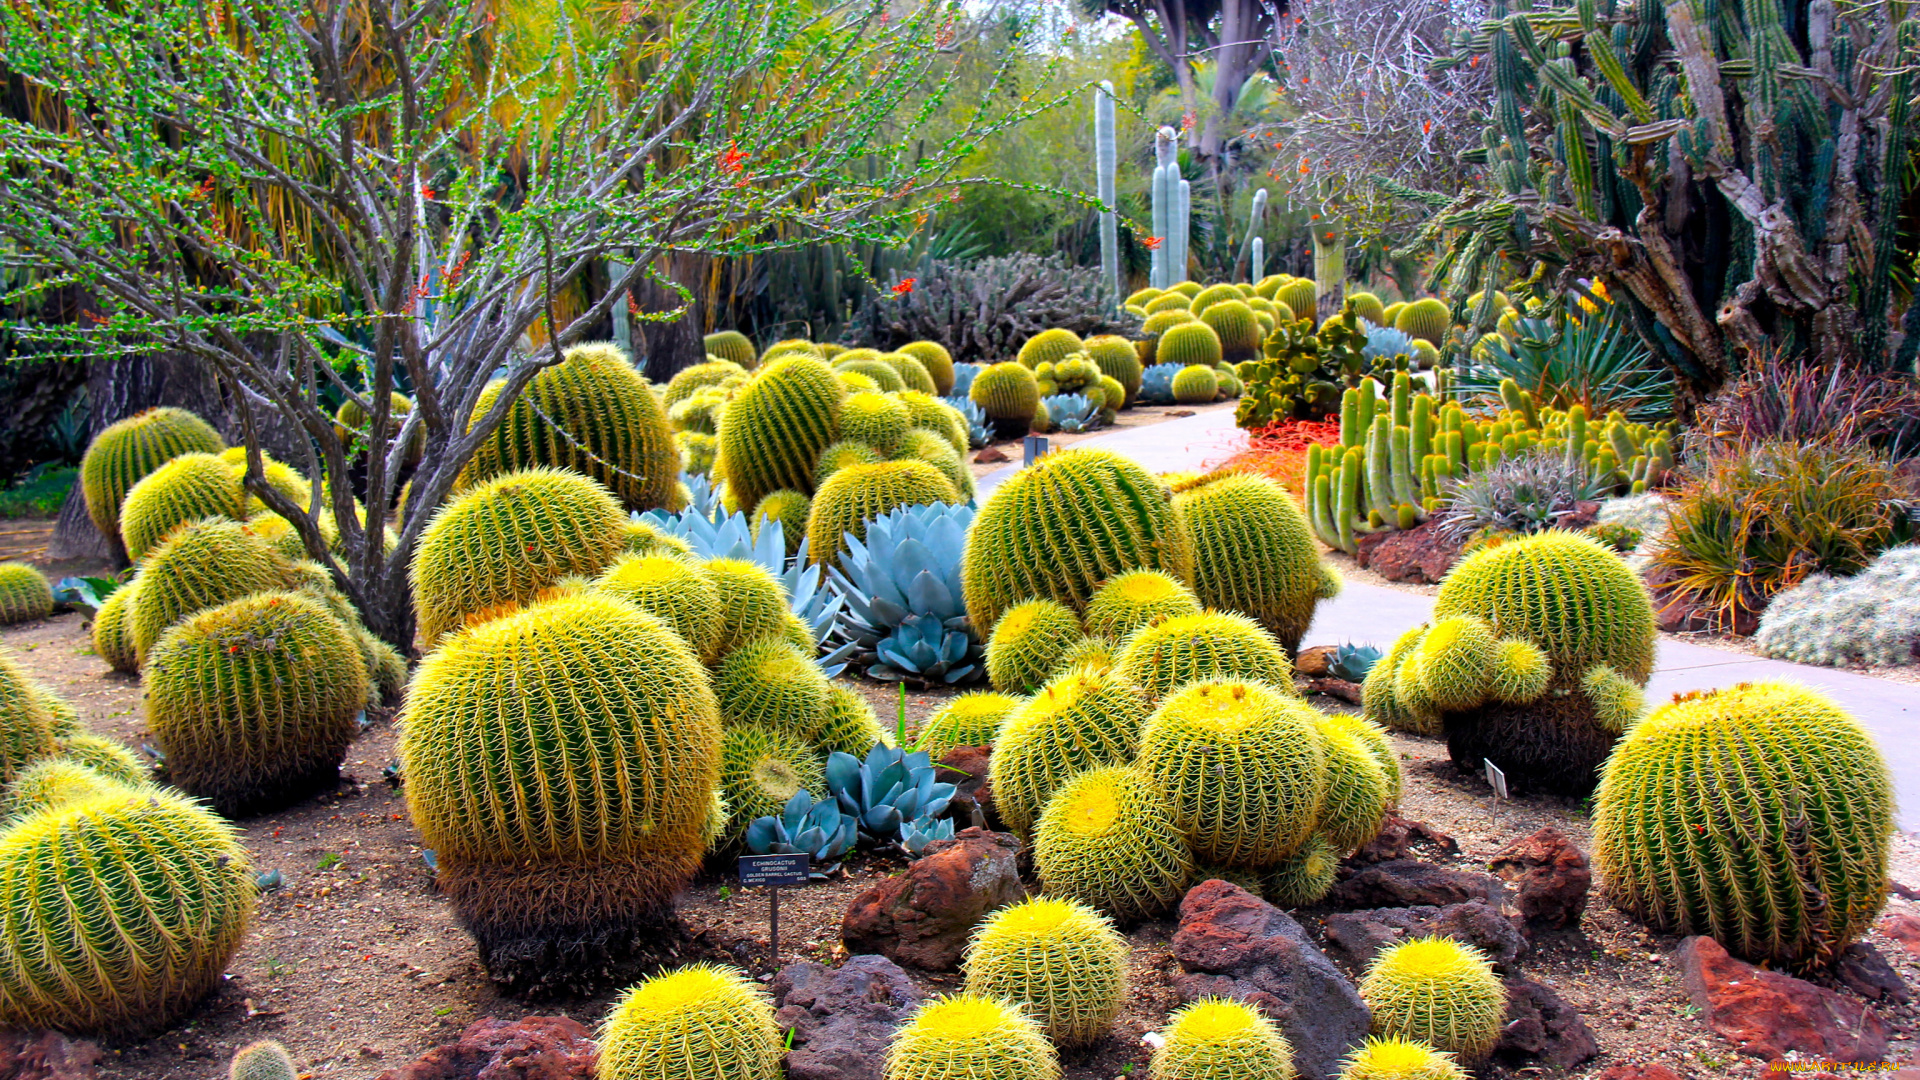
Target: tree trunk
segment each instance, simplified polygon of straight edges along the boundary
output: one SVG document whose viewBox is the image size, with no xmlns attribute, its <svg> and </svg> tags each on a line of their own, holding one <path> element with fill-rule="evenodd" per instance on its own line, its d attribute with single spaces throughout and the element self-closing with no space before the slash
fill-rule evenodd
<svg viewBox="0 0 1920 1080">
<path fill-rule="evenodd" d="M 693 257 L 669 257 L 668 272 L 674 279 L 693 293 L 695 299 L 679 318 L 666 322 L 649 322 L 636 319 L 631 326 L 635 364 L 653 383 L 664 384 L 679 370 L 705 360 L 702 311 L 706 289 L 705 271 L 707 259 Z M 684 302 L 678 293 L 656 282 L 644 280 L 633 289 L 635 312 L 664 312 L 680 308 Z"/>
</svg>

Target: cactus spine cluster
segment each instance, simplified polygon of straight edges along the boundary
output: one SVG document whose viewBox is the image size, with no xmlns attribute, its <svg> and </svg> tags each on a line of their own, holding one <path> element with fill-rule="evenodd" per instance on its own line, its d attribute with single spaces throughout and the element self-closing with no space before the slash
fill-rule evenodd
<svg viewBox="0 0 1920 1080">
<path fill-rule="evenodd" d="M 1148 1080 L 1291 1080 L 1296 1075 L 1292 1060 L 1292 1047 L 1277 1026 L 1245 1003 L 1223 998 L 1202 998 L 1170 1015 L 1163 1042 L 1153 1055 L 1148 1068 Z"/>
<path fill-rule="evenodd" d="M 1688 695 L 1655 711 L 1632 728 L 1607 764 L 1598 793 L 1593 854 L 1609 902 L 1665 933 L 1711 935 L 1733 953 L 1755 962 L 1802 970 L 1829 961 L 1865 932 L 1884 906 L 1893 818 L 1889 770 L 1871 736 L 1833 701 L 1800 684 L 1768 682 Z"/>
<path fill-rule="evenodd" d="M 1056 1053 L 1036 1022 L 1016 1006 L 1002 1000 L 965 993 L 932 1000 L 894 1034 L 882 1071 L 882 1080 L 1059 1080 L 1061 1073 Z"/>
<path fill-rule="evenodd" d="M 358 733 L 356 717 L 368 701 L 367 670 L 352 634 L 320 602 L 294 592 L 260 593 L 190 616 L 168 630 L 150 652 L 146 669 L 148 723 L 166 756 L 169 780 L 185 790 L 210 801 L 223 815 L 234 816 L 288 804 L 334 784 L 346 749 Z"/>
<path fill-rule="evenodd" d="M 169 460 L 187 453 L 217 454 L 226 448 L 224 441 L 210 425 L 192 413 L 182 409 L 165 407 L 149 409 L 110 425 L 95 436 L 83 456 L 80 469 L 80 482 L 91 520 L 101 533 L 112 538 L 120 535 L 121 505 L 127 493 L 137 482 Z"/>
<path fill-rule="evenodd" d="M 1192 542 L 1165 486 L 1133 462 L 1103 450 L 1078 448 L 1050 454 L 997 488 L 979 512 L 968 534 L 963 579 L 968 614 L 976 629 L 992 628 L 1004 610 L 1031 597 L 1052 598 L 1078 611 L 1100 585 L 1114 575 L 1133 569 L 1161 569 L 1184 581 L 1192 574 Z"/>
<path fill-rule="evenodd" d="M 1358 988 L 1371 1013 L 1373 1034 L 1417 1040 L 1471 1062 L 1485 1057 L 1499 1039 L 1506 1018 L 1507 992 L 1486 957 L 1475 948 L 1444 937 L 1425 937 L 1390 946 L 1377 954 Z"/>
<path fill-rule="evenodd" d="M 0 562 L 0 626 L 46 617 L 52 613 L 53 597 L 51 585 L 40 571 L 31 565 L 15 562 Z"/>
<path fill-rule="evenodd" d="M 1113 766 L 1083 771 L 1064 784 L 1049 801 L 1034 830 L 1034 864 L 1046 895 L 1080 901 L 1122 922 L 1157 916 L 1176 904 L 1193 879 L 1195 868 L 1186 842 L 1171 821 L 1172 809 L 1150 779 L 1131 766 Z"/>
<path fill-rule="evenodd" d="M 166 1027 L 214 987 L 251 923 L 257 893 L 249 858 L 228 825 L 187 798 L 162 791 L 120 788 L 28 814 L 0 834 L 0 930 L 9 960 L 0 966 L 0 1024 L 92 1034 L 135 1035 Z"/>
<path fill-rule="evenodd" d="M 1073 1047 L 1095 1043 L 1106 1035 L 1124 1000 L 1127 987 L 1128 943 L 1107 918 L 1088 906 L 1068 900 L 1033 898 L 993 912 L 974 932 L 965 961 L 966 993 L 1001 999 L 1025 1008 L 1056 1046 Z"/>
<path fill-rule="evenodd" d="M 1078 772 L 1133 761 L 1147 712 L 1134 688 L 1110 674 L 1076 670 L 1048 684 L 1006 718 L 989 764 L 996 809 L 1011 830 L 1025 837 L 1055 792 Z"/>
<path fill-rule="evenodd" d="M 403 717 L 400 748 L 408 805 L 425 844 L 438 853 L 440 883 L 488 958 L 495 943 L 573 930 L 615 929 L 652 918 L 696 870 L 707 843 L 702 832 L 719 779 L 721 723 L 707 674 L 688 646 L 663 623 L 618 599 L 587 593 L 543 603 L 455 634 L 416 670 Z"/>
<path fill-rule="evenodd" d="M 766 993 L 733 970 L 710 964 L 695 964 L 651 978 L 627 991 L 612 1007 L 601 1032 L 598 1076 L 605 1080 L 779 1080 L 785 1044 Z"/>
<path fill-rule="evenodd" d="M 1285 490 L 1266 477 L 1241 472 L 1207 478 L 1197 485 L 1182 485 L 1173 502 L 1186 521 L 1195 546 L 1193 590 L 1204 606 L 1248 614 L 1274 635 L 1290 656 L 1311 622 L 1318 601 L 1338 594 L 1339 578 L 1321 563 L 1305 518 Z"/>
</svg>

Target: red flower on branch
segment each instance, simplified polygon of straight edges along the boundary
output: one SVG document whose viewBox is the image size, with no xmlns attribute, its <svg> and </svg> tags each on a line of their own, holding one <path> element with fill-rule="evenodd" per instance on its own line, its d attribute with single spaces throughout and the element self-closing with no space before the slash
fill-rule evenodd
<svg viewBox="0 0 1920 1080">
<path fill-rule="evenodd" d="M 1157 250 L 1161 248 L 1164 242 L 1163 238 L 1158 236 L 1147 236 L 1143 242 L 1149 250 Z"/>
<path fill-rule="evenodd" d="M 909 277 L 903 279 L 892 287 L 892 291 L 897 295 L 904 296 L 912 292 L 918 279 L 913 277 Z"/>
<path fill-rule="evenodd" d="M 747 155 L 739 150 L 730 142 L 728 149 L 720 155 L 720 165 L 724 172 L 737 174 L 743 172 Z"/>
</svg>

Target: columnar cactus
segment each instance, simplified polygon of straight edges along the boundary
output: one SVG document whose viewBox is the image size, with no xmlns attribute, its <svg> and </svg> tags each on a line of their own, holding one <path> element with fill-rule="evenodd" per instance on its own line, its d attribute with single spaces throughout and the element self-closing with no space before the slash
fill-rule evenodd
<svg viewBox="0 0 1920 1080">
<path fill-rule="evenodd" d="M 1607 763 L 1598 793 L 1594 832 L 1594 860 L 1610 903 L 1665 933 L 1711 935 L 1731 952 L 1756 962 L 1800 970 L 1828 962 L 1868 929 L 1885 901 L 1893 799 L 1887 765 L 1871 736 L 1834 702 L 1809 688 L 1786 682 L 1765 682 L 1688 695 L 1660 708 L 1631 728 Z"/>
<path fill-rule="evenodd" d="M 1291 1080 L 1295 1075 L 1291 1046 L 1276 1024 L 1251 1006 L 1226 998 L 1202 998 L 1171 1014 L 1160 1045 L 1149 1063 L 1148 1080 Z"/>
<path fill-rule="evenodd" d="M 989 765 L 997 812 L 1012 831 L 1027 836 L 1055 791 L 1079 772 L 1104 766 L 1127 764 L 1134 759 L 1147 711 L 1134 688 L 1114 676 L 1083 671 L 1070 673 L 1049 683 L 1006 718 Z"/>
<path fill-rule="evenodd" d="M 958 994 L 927 1002 L 918 1013 L 895 1033 L 882 1069 L 882 1080 L 1059 1080 L 1061 1074 L 1055 1051 L 1035 1021 L 1008 1002 L 971 994 Z"/>
<path fill-rule="evenodd" d="M 0 834 L 0 933 L 6 942 L 8 962 L 0 965 L 0 1024 L 86 1034 L 139 1035 L 167 1027 L 215 987 L 252 921 L 257 894 L 249 858 L 228 824 L 184 797 L 159 790 L 120 789 L 31 813 Z"/>
<path fill-rule="evenodd" d="M 1117 159 L 1115 104 L 1114 91 L 1111 81 L 1101 81 L 1095 92 L 1096 193 L 1101 205 L 1099 223 L 1102 275 L 1109 296 L 1116 298 L 1120 296 L 1119 255 L 1117 224 L 1117 192 L 1115 178 Z"/>
<path fill-rule="evenodd" d="M 1025 1008 L 1057 1047 L 1085 1046 L 1104 1038 L 1123 1003 L 1127 988 L 1128 943 L 1105 916 L 1085 905 L 1066 900 L 1034 898 L 995 911 L 974 932 L 964 964 L 966 993 L 1003 1000 Z"/>
<path fill-rule="evenodd" d="M 46 617 L 52 613 L 53 598 L 51 585 L 38 569 L 26 563 L 14 562 L 0 562 L 0 626 Z"/>
<path fill-rule="evenodd" d="M 141 665 L 166 628 L 190 614 L 258 592 L 287 587 L 291 566 L 263 539 L 238 522 L 222 518 L 210 518 L 182 526 L 151 552 L 143 567 L 129 615 L 130 637 Z"/>
<path fill-rule="evenodd" d="M 1305 518 L 1285 490 L 1267 477 L 1244 473 L 1205 476 L 1199 483 L 1179 486 L 1173 503 L 1186 520 L 1195 548 L 1193 591 L 1206 607 L 1249 614 L 1276 637 L 1289 655 L 1295 652 L 1320 600 L 1333 598 L 1341 587 L 1338 576 L 1322 564 Z"/>
<path fill-rule="evenodd" d="M 1038 599 L 1025 602 L 1006 611 L 995 624 L 987 643 L 985 659 L 989 678 L 995 689 L 1008 694 L 1031 693 L 1043 684 L 1063 653 L 1083 638 L 1080 621 L 1069 608 L 1052 600 Z"/>
<path fill-rule="evenodd" d="M 719 465 L 733 495 L 742 506 L 750 508 L 771 491 L 783 488 L 811 492 L 817 459 L 822 450 L 840 438 L 839 411 L 845 391 L 825 362 L 806 355 L 787 355 L 765 363 L 727 406 L 719 429 Z"/>
<path fill-rule="evenodd" d="M 102 534 L 113 538 L 120 535 L 121 506 L 126 494 L 136 483 L 164 463 L 185 453 L 217 454 L 225 448 L 225 442 L 208 423 L 184 409 L 165 407 L 146 410 L 110 425 L 95 436 L 82 458 L 79 478 L 90 518 Z"/>
<path fill-rule="evenodd" d="M 711 964 L 695 964 L 656 976 L 630 989 L 612 1006 L 601 1032 L 598 1076 L 605 1080 L 779 1080 L 785 1044 L 767 994 L 736 971 Z"/>
<path fill-rule="evenodd" d="M 1070 779 L 1048 802 L 1033 835 L 1035 868 L 1046 894 L 1087 904 L 1122 922 L 1160 915 L 1177 903 L 1192 881 L 1195 867 L 1185 841 L 1170 821 L 1172 811 L 1151 780 L 1130 766 L 1090 769 Z"/>
<path fill-rule="evenodd" d="M 262 592 L 188 617 L 168 630 L 149 653 L 146 671 L 148 723 L 165 754 L 169 780 L 230 817 L 275 808 L 335 786 L 344 753 L 358 733 L 356 718 L 368 700 L 367 671 L 350 631 L 316 600 L 290 592 Z"/>
<path fill-rule="evenodd" d="M 1505 1022 L 1507 993 L 1488 960 L 1475 948 L 1444 937 L 1427 937 L 1402 942 L 1379 951 L 1358 988 L 1372 1015 L 1373 1034 L 1417 1040 L 1470 1061 L 1484 1059 L 1499 1039 Z"/>
<path fill-rule="evenodd" d="M 243 492 L 237 475 L 217 453 L 190 453 L 171 458 L 129 488 L 122 502 L 119 535 L 130 557 L 139 562 L 178 525 L 214 516 L 241 521 L 245 516 Z"/>
</svg>

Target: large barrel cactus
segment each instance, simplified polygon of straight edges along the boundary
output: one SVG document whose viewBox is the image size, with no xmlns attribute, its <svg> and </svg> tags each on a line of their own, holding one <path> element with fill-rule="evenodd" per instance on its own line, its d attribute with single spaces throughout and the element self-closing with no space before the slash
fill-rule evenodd
<svg viewBox="0 0 1920 1080">
<path fill-rule="evenodd" d="M 28 564 L 17 562 L 0 562 L 0 626 L 45 617 L 51 614 L 54 602 L 51 586 L 46 577 L 36 568 Z"/>
<path fill-rule="evenodd" d="M 1034 834 L 1034 865 L 1046 894 L 1086 903 L 1123 922 L 1160 915 L 1177 903 L 1192 881 L 1195 869 L 1187 844 L 1171 821 L 1172 809 L 1149 778 L 1130 766 L 1114 766 L 1085 771 L 1072 778 L 1049 799 Z"/>
<path fill-rule="evenodd" d="M 1338 594 L 1339 578 L 1322 564 L 1306 519 L 1283 487 L 1266 477 L 1243 473 L 1209 475 L 1195 484 L 1179 486 L 1173 503 L 1183 516 L 1194 541 L 1193 589 L 1204 606 L 1248 614 L 1272 632 L 1291 656 L 1311 621 L 1318 601 Z"/>
<path fill-rule="evenodd" d="M 423 532 L 411 569 L 413 595 L 422 641 L 430 648 L 469 617 L 529 601 L 566 576 L 599 574 L 621 552 L 626 542 L 626 515 L 604 486 L 576 473 L 554 468 L 537 468 L 496 477 L 468 490 L 442 507 Z"/>
<path fill-rule="evenodd" d="M 368 700 L 367 670 L 352 634 L 319 601 L 295 592 L 262 592 L 188 617 L 166 631 L 149 653 L 145 676 L 148 722 L 165 755 L 169 780 L 230 817 L 283 806 L 336 785 L 339 763 L 358 732 L 356 718 Z"/>
<path fill-rule="evenodd" d="M 175 407 L 152 408 L 107 426 L 95 436 L 82 458 L 80 480 L 90 519 L 103 535 L 119 537 L 121 504 L 127 492 L 140 480 L 167 461 L 187 453 L 217 454 L 225 448 L 225 442 L 211 426 L 192 413 Z"/>
<path fill-rule="evenodd" d="M 600 481 L 630 509 L 662 508 L 676 512 L 683 504 L 678 488 L 679 456 L 663 406 L 622 349 L 610 343 L 591 343 L 567 349 L 564 361 L 536 374 L 496 428 L 481 445 L 462 474 L 462 485 L 473 486 L 501 475 L 540 466 L 567 468 Z M 505 383 L 490 386 L 476 403 L 473 422 L 487 414 Z"/>
<path fill-rule="evenodd" d="M 782 1076 L 783 1038 L 766 993 L 733 969 L 698 963 L 653 977 L 630 989 L 613 1006 L 603 1027 L 597 1076 L 602 1080 L 778 1080 Z"/>
<path fill-rule="evenodd" d="M 141 570 L 129 617 L 132 643 L 141 665 L 165 630 L 183 617 L 254 593 L 285 588 L 290 581 L 291 565 L 265 540 L 237 521 L 212 517 L 180 528 L 151 553 Z"/>
<path fill-rule="evenodd" d="M 245 518 L 245 501 L 239 477 L 217 453 L 187 453 L 165 462 L 130 488 L 122 502 L 119 535 L 130 557 L 138 563 L 172 531 L 182 524 L 213 516 L 237 520 Z"/>
<path fill-rule="evenodd" d="M 1130 763 L 1135 756 L 1147 710 L 1134 688 L 1111 674 L 1072 672 L 1045 686 L 1006 719 L 995 746 L 989 767 L 996 809 L 1011 830 L 1025 837 L 1055 791 L 1079 773 L 1089 769 Z"/>
<path fill-rule="evenodd" d="M 839 411 L 845 392 L 831 368 L 817 358 L 803 354 L 790 354 L 766 361 L 726 407 L 719 428 L 719 463 L 716 467 L 740 508 L 752 508 L 768 493 L 782 488 L 812 492 L 817 460 L 822 450 L 839 439 Z"/>
<path fill-rule="evenodd" d="M 8 943 L 0 970 L 0 1025 L 53 1029 L 80 1034 L 138 1035 L 166 1027 L 214 988 L 250 925 L 258 894 L 248 856 L 226 823 L 184 797 L 158 790 L 120 789 L 55 805 L 27 816 L 0 834 L 0 939 Z"/>
<path fill-rule="evenodd" d="M 977 632 L 988 634 L 1004 610 L 1030 597 L 1052 598 L 1080 611 L 1102 582 L 1130 569 L 1162 569 L 1184 582 L 1192 576 L 1192 541 L 1167 488 L 1134 462 L 1098 449 L 1070 449 L 1049 455 L 998 487 L 980 510 L 968 535 L 964 577 L 968 613 Z"/>
<path fill-rule="evenodd" d="M 848 466 L 825 478 L 813 500 L 806 533 L 811 559 L 817 563 L 836 563 L 845 548 L 847 535 L 864 540 L 868 522 L 899 507 L 963 502 L 953 484 L 935 466 L 919 460 L 901 460 Z"/>
<path fill-rule="evenodd" d="M 627 933 L 655 919 L 697 868 L 707 843 L 703 833 L 719 778 L 721 723 L 707 674 L 685 642 L 664 623 L 615 598 L 588 593 L 547 602 L 456 634 L 418 667 L 403 717 L 400 749 L 407 801 L 424 846 L 437 851 L 440 883 L 463 923 L 476 935 L 489 970 L 511 981 L 579 965 L 625 943 Z"/>
<path fill-rule="evenodd" d="M 1893 799 L 1887 765 L 1870 734 L 1831 700 L 1803 685 L 1770 681 L 1683 696 L 1634 725 L 1607 763 L 1598 793 L 1594 832 L 1594 860 L 1610 902 L 1664 933 L 1711 935 L 1731 952 L 1755 962 L 1802 970 L 1831 960 L 1867 930 L 1885 902 Z"/>
</svg>

